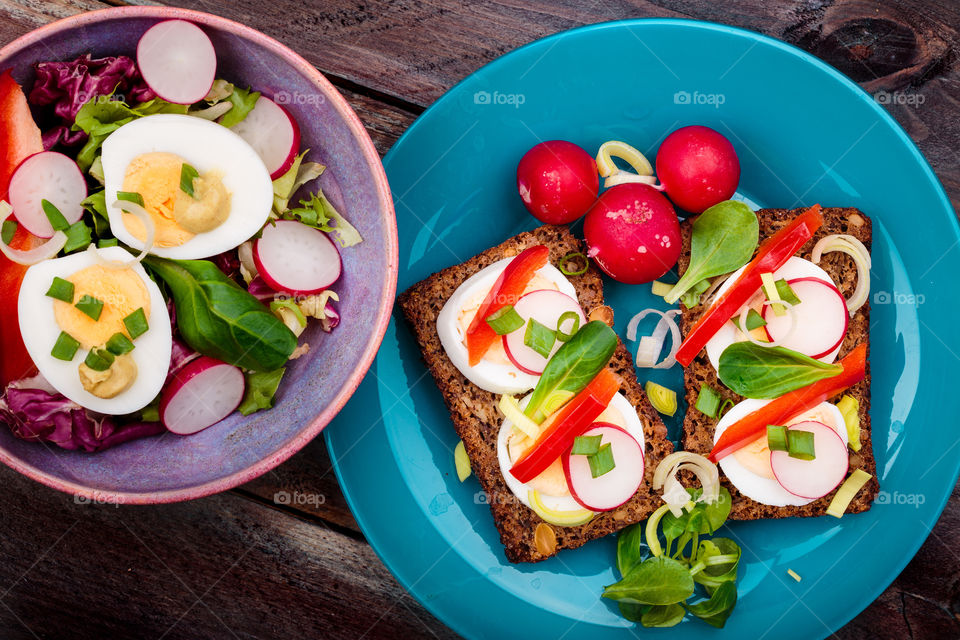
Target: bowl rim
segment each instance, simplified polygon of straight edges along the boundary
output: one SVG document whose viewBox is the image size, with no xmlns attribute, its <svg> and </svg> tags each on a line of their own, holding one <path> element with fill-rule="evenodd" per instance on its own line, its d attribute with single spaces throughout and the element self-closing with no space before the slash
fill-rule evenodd
<svg viewBox="0 0 960 640">
<path fill-rule="evenodd" d="M 0 448 L 0 461 L 15 470 L 47 486 L 91 501 L 120 504 L 159 504 L 195 499 L 222 492 L 252 480 L 281 464 L 317 436 L 342 408 L 355 391 L 372 364 L 389 324 L 396 292 L 398 273 L 398 233 L 393 201 L 382 162 L 362 122 L 341 94 L 322 73 L 301 56 L 279 41 L 253 28 L 227 18 L 195 10 L 161 6 L 124 6 L 107 8 L 78 14 L 57 20 L 32 30 L 0 48 L 0 62 L 22 49 L 68 30 L 107 20 L 133 18 L 182 19 L 221 30 L 269 49 L 283 59 L 317 86 L 346 124 L 361 147 L 361 153 L 372 172 L 380 203 L 380 210 L 386 217 L 387 273 L 381 292 L 381 301 L 376 313 L 376 322 L 362 353 L 359 362 L 334 399 L 307 425 L 281 446 L 263 458 L 232 474 L 186 488 L 137 492 L 105 490 L 57 477 L 26 462 Z"/>
</svg>

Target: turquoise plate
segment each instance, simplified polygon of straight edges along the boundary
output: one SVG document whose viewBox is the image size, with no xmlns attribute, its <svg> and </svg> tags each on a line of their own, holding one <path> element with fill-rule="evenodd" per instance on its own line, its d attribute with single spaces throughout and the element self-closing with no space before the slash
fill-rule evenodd
<svg viewBox="0 0 960 640">
<path fill-rule="evenodd" d="M 790 208 L 813 204 L 859 207 L 874 219 L 871 349 L 873 440 L 882 492 L 870 512 L 844 517 L 732 523 L 725 531 L 743 546 L 737 608 L 721 632 L 689 619 L 658 637 L 809 638 L 831 634 L 863 609 L 897 576 L 926 538 L 956 481 L 960 454 L 954 420 L 943 420 L 942 403 L 955 396 L 957 300 L 945 287 L 960 273 L 957 220 L 937 178 L 906 134 L 873 99 L 837 71 L 798 49 L 761 35 L 724 26 L 682 20 L 638 20 L 590 26 L 537 41 L 487 65 L 453 88 L 410 127 L 385 160 L 400 225 L 400 291 L 439 269 L 463 260 L 536 223 L 525 211 L 515 190 L 515 167 L 522 153 L 538 141 L 564 137 L 592 150 L 610 138 L 626 140 L 653 155 L 666 132 L 693 123 L 711 126 L 731 138 L 742 162 L 741 196 L 759 205 Z M 366 536 L 398 579 L 434 614 L 466 637 L 627 638 L 638 633 L 599 593 L 614 580 L 615 537 L 608 537 L 534 565 L 508 564 L 476 479 L 457 482 L 452 455 L 457 439 L 438 392 L 423 365 L 412 335 L 396 311 L 374 366 L 352 400 L 325 433 L 344 492 Z M 657 303 L 646 287 L 605 283 L 621 336 L 631 315 Z M 655 380 L 680 388 L 680 367 L 657 375 Z M 803 578 L 798 583 L 786 575 L 790 568 Z M 668 424 L 676 438 L 679 423 Z"/>
</svg>

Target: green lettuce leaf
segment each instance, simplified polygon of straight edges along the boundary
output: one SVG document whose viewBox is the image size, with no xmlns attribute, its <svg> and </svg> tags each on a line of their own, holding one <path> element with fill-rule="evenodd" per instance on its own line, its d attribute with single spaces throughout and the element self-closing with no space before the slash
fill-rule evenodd
<svg viewBox="0 0 960 640">
<path fill-rule="evenodd" d="M 243 121 L 253 109 L 261 94 L 250 90 L 244 90 L 235 86 L 226 99 L 234 106 L 219 120 L 219 124 L 229 128 Z"/>
</svg>

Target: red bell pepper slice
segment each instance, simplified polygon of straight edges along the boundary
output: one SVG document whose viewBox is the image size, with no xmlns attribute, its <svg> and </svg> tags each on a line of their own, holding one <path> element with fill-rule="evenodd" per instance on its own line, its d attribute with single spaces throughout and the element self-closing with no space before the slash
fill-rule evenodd
<svg viewBox="0 0 960 640">
<path fill-rule="evenodd" d="M 757 255 L 747 266 L 731 287 L 710 306 L 700 317 L 677 351 L 676 360 L 683 366 L 688 366 L 707 343 L 740 309 L 762 286 L 762 274 L 775 272 L 810 239 L 823 222 L 820 205 L 814 205 L 798 216 L 792 222 L 765 241 L 759 250 Z"/>
<path fill-rule="evenodd" d="M 609 369 L 603 368 L 590 383 L 549 418 L 539 436 L 534 443 L 513 465 L 509 472 L 520 482 L 528 482 L 540 474 L 573 445 L 574 439 L 584 431 L 605 409 L 621 386 L 621 379 Z"/>
<path fill-rule="evenodd" d="M 516 256 L 508 265 L 487 294 L 468 328 L 465 339 L 470 366 L 475 366 L 499 337 L 486 321 L 489 316 L 503 307 L 515 304 L 533 277 L 536 271 L 546 265 L 549 255 L 549 249 L 543 245 L 536 245 L 525 250 Z"/>
<path fill-rule="evenodd" d="M 715 462 L 755 441 L 765 433 L 768 425 L 782 425 L 799 414 L 835 396 L 864 379 L 866 370 L 867 346 L 863 343 L 856 347 L 840 361 L 843 369 L 838 375 L 818 381 L 812 384 L 788 393 L 772 401 L 730 426 L 717 441 L 709 455 L 710 461 Z"/>
<path fill-rule="evenodd" d="M 34 153 L 43 151 L 41 132 L 34 122 L 26 98 L 8 69 L 0 75 L 0 195 L 6 201 L 10 178 L 21 162 Z M 0 389 L 11 381 L 33 374 L 36 369 L 25 348 L 20 332 L 17 308 L 19 289 L 26 267 L 12 262 L 0 253 Z M 31 235 L 20 227 L 9 244 L 14 248 L 28 250 L 40 244 L 42 240 Z"/>
</svg>

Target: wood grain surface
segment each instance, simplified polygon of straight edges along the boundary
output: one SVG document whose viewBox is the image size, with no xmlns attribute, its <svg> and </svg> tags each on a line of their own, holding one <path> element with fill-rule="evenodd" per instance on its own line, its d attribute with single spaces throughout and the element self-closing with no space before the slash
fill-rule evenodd
<svg viewBox="0 0 960 640">
<path fill-rule="evenodd" d="M 193 502 L 151 508 L 82 504 L 0 467 L 0 638 L 456 638 L 399 586 L 366 543 L 337 485 L 323 440 L 318 438 L 279 468 L 234 491 Z M 767 0 L 624 2 L 618 0 L 462 2 L 272 0 L 267 9 L 261 0 L 180 1 L 162 3 L 200 9 L 249 24 L 289 45 L 328 75 L 356 110 L 383 155 L 421 111 L 455 83 L 488 61 L 534 39 L 587 23 L 634 17 L 673 16 L 716 21 L 759 31 L 800 46 L 836 66 L 876 96 L 913 95 L 912 101 L 886 100 L 885 106 L 922 149 L 944 184 L 955 208 L 960 207 L 960 69 L 957 63 L 960 4 L 951 0 L 876 2 L 852 0 Z M 835 635 L 844 638 L 960 638 L 960 497 L 956 488 L 945 510 L 923 547 L 902 574 L 875 602 Z M 59 17 L 122 3 L 88 0 L 0 0 L 0 44 Z"/>
</svg>

